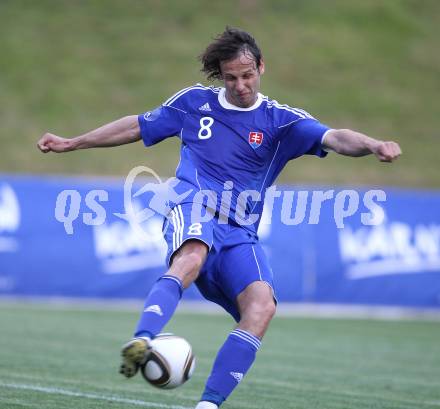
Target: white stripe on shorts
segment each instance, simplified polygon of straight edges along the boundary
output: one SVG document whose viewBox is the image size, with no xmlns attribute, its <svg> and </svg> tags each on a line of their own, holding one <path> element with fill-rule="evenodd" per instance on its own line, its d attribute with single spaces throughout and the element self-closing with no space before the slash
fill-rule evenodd
<svg viewBox="0 0 440 409">
<path fill-rule="evenodd" d="M 257 266 L 260 279 L 261 280 L 263 280 L 261 274 L 260 266 L 259 265 L 256 255 L 255 250 L 253 245 L 252 248 L 252 249 L 254 256 Z"/>
<path fill-rule="evenodd" d="M 173 251 L 175 250 L 176 244 L 175 237 L 175 233 L 177 226 L 177 224 L 174 209 L 172 209 L 171 212 L 172 221 L 173 231 L 172 238 L 173 236 Z"/>
<path fill-rule="evenodd" d="M 183 241 L 184 225 L 185 227 L 184 220 L 184 219 L 181 205 L 178 205 L 177 207 L 180 215 L 181 225 L 180 234 L 179 247 L 182 245 Z"/>
<path fill-rule="evenodd" d="M 176 207 L 172 211 L 174 224 L 173 241 L 173 251 L 176 251 L 179 246 L 179 234 L 181 223 L 180 225 L 179 215 Z"/>
<path fill-rule="evenodd" d="M 174 227 L 173 236 L 173 252 L 177 250 L 182 244 L 183 243 L 184 223 L 184 219 L 182 210 L 181 205 L 178 205 L 171 211 L 172 215 L 173 223 Z"/>
</svg>

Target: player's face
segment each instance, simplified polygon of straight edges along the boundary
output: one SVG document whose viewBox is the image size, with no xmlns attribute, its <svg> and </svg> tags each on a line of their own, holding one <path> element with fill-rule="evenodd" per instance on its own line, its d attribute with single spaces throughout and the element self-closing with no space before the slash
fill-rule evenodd
<svg viewBox="0 0 440 409">
<path fill-rule="evenodd" d="M 226 92 L 226 98 L 229 103 L 242 108 L 246 108 L 251 106 L 256 102 L 260 86 L 260 77 L 264 72 L 264 62 L 262 61 L 259 68 L 257 68 L 256 61 L 252 54 L 248 53 L 240 53 L 240 55 L 234 59 L 227 61 L 221 62 L 220 66 Z"/>
</svg>

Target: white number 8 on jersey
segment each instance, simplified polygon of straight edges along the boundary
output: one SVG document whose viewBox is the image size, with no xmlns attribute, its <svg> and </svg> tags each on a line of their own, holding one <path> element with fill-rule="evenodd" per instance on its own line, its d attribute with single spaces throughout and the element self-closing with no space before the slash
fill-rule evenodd
<svg viewBox="0 0 440 409">
<path fill-rule="evenodd" d="M 202 117 L 200 120 L 200 129 L 198 133 L 198 138 L 204 140 L 204 139 L 208 139 L 212 136 L 212 132 L 211 127 L 214 123 L 214 119 L 210 117 Z"/>
</svg>

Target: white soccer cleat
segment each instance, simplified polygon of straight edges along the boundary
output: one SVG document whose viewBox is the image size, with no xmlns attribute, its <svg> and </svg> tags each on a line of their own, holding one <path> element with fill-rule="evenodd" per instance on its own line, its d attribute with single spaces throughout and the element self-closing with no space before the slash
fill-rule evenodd
<svg viewBox="0 0 440 409">
<path fill-rule="evenodd" d="M 218 409 L 219 407 L 215 404 L 211 402 L 203 401 L 202 401 L 198 403 L 195 409 Z"/>
<path fill-rule="evenodd" d="M 133 377 L 137 372 L 140 366 L 145 363 L 151 349 L 150 342 L 151 342 L 150 338 L 146 337 L 137 337 L 139 338 L 134 338 L 123 346 L 121 350 L 122 361 L 119 372 L 128 378 Z"/>
</svg>

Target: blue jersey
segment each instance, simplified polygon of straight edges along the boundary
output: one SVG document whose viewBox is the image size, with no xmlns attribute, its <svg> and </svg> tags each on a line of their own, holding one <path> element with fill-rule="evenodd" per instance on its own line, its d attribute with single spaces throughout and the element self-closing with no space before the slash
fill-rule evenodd
<svg viewBox="0 0 440 409">
<path fill-rule="evenodd" d="M 238 209 L 237 203 L 245 200 L 244 215 L 262 215 L 265 190 L 271 186 L 288 161 L 306 154 L 324 157 L 326 153 L 322 146 L 323 136 L 330 128 L 320 123 L 304 110 L 283 105 L 260 94 L 253 106 L 246 108 L 235 107 L 226 101 L 224 88 L 206 87 L 199 84 L 181 90 L 156 109 L 139 115 L 139 123 L 144 144 L 149 147 L 171 136 L 178 136 L 181 140 L 181 158 L 175 174 L 182 192 L 190 189 L 194 192 L 206 190 L 218 192 L 217 211 L 221 213 L 220 200 L 222 192 L 231 192 L 230 209 L 232 214 Z M 261 216 L 248 228 L 256 232 Z M 243 192 L 253 192 L 251 194 L 239 195 Z"/>
</svg>

